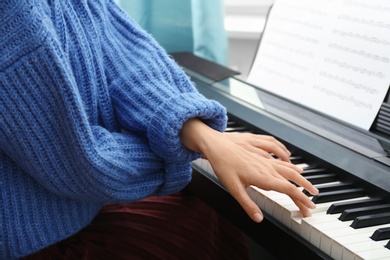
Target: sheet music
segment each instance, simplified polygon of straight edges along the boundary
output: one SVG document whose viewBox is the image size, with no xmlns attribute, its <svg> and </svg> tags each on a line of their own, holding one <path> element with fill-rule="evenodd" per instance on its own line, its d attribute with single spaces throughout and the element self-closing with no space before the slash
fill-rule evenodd
<svg viewBox="0 0 390 260">
<path fill-rule="evenodd" d="M 294 101 L 355 126 L 368 130 L 371 126 L 379 110 L 390 84 L 390 1 L 384 0 L 276 0 L 273 7 L 257 53 L 247 81 L 264 89 Z"/>
</svg>

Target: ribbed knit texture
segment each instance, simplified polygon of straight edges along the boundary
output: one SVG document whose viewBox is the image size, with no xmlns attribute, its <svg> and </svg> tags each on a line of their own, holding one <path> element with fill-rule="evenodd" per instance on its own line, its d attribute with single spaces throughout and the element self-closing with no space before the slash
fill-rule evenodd
<svg viewBox="0 0 390 260">
<path fill-rule="evenodd" d="M 226 111 L 221 105 L 202 96 L 182 71 L 157 44 L 154 40 L 120 10 L 113 1 L 53 0 L 46 5 L 42 1 L 2 0 L 0 4 L 0 156 L 0 259 L 13 259 L 29 254 L 72 235 L 88 224 L 103 204 L 111 202 L 134 201 L 150 195 L 162 195 L 181 190 L 191 178 L 190 162 L 201 155 L 189 151 L 181 145 L 178 134 L 184 122 L 193 117 L 198 117 L 218 131 L 223 131 L 226 123 Z"/>
</svg>

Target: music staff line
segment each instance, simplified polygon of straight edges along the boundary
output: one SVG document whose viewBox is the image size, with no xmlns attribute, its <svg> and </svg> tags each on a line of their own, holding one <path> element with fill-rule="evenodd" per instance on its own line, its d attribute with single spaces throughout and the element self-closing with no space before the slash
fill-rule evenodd
<svg viewBox="0 0 390 260">
<path fill-rule="evenodd" d="M 346 5 L 350 7 L 357 7 L 362 8 L 366 10 L 370 9 L 371 10 L 378 12 L 383 12 L 390 13 L 390 6 L 386 6 L 382 5 L 369 3 L 366 1 L 362 2 L 364 1 L 349 0 L 345 0 L 347 1 L 344 1 L 344 5 Z"/>
<path fill-rule="evenodd" d="M 322 87 L 317 85 L 313 85 L 313 89 L 321 92 L 324 93 L 329 96 L 334 97 L 340 100 L 351 103 L 352 104 L 357 107 L 363 107 L 367 109 L 371 109 L 373 108 L 372 104 L 365 102 L 361 100 L 356 99 L 355 96 L 351 95 L 343 94 L 337 91 L 334 91 L 330 89 L 327 87 Z"/>
</svg>

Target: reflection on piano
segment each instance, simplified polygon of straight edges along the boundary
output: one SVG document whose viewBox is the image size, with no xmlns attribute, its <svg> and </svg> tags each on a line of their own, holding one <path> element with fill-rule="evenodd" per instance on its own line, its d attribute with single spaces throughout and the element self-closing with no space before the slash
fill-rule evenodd
<svg viewBox="0 0 390 260">
<path fill-rule="evenodd" d="M 244 85 L 251 88 L 255 87 L 236 78 L 233 71 L 186 53 L 177 53 L 172 56 L 183 67 L 199 89 L 206 97 L 217 100 L 227 108 L 229 115 L 228 131 L 249 132 L 272 135 L 285 144 L 292 152 L 292 162 L 304 168 L 303 175 L 319 188 L 320 194 L 311 198 L 318 206 L 312 213 L 312 217 L 302 218 L 298 209 L 286 195 L 271 191 L 265 191 L 253 186 L 247 189 L 250 196 L 261 208 L 265 217 L 262 223 L 256 224 L 248 217 L 238 204 L 224 189 L 218 180 L 207 160 L 199 159 L 193 162 L 194 176 L 187 190 L 198 195 L 233 222 L 255 241 L 272 253 L 276 257 L 282 259 L 292 259 L 304 256 L 308 259 L 390 259 L 390 113 L 389 92 L 370 131 L 364 131 L 325 116 L 256 88 L 260 100 L 264 103 L 264 108 L 260 108 L 231 94 L 230 90 L 235 84 Z"/>
</svg>

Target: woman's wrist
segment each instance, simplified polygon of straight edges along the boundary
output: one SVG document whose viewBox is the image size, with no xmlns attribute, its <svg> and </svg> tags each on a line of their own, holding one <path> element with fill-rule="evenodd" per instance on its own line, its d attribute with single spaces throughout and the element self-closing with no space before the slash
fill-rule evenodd
<svg viewBox="0 0 390 260">
<path fill-rule="evenodd" d="M 207 156 L 208 152 L 212 146 L 213 140 L 218 137 L 221 133 L 211 128 L 204 123 L 198 118 L 191 118 L 185 122 L 179 135 L 182 142 L 185 147 L 195 152 L 197 152 Z"/>
</svg>

